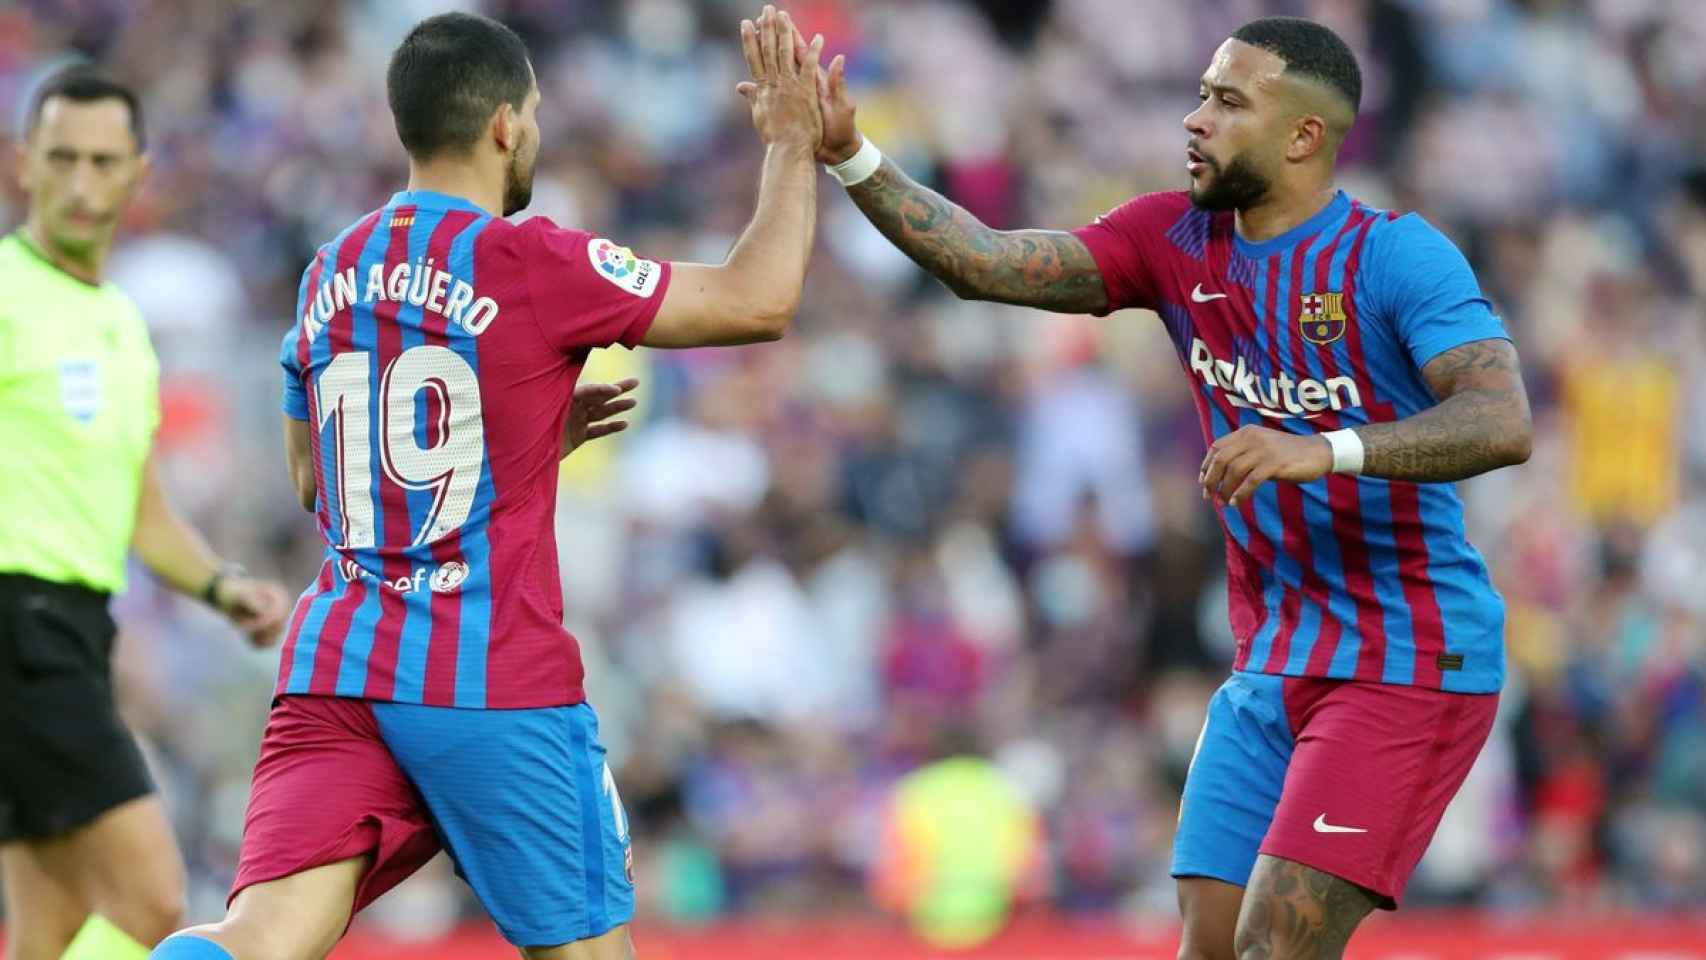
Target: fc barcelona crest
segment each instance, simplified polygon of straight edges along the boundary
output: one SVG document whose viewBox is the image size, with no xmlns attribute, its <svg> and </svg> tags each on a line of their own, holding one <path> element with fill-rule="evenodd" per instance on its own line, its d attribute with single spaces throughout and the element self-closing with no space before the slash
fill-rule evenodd
<svg viewBox="0 0 1706 960">
<path fill-rule="evenodd" d="M 1331 344 L 1341 338 L 1346 330 L 1347 318 L 1343 308 L 1343 293 L 1337 292 L 1309 293 L 1301 295 L 1299 325 L 1303 339 L 1321 345 Z"/>
</svg>

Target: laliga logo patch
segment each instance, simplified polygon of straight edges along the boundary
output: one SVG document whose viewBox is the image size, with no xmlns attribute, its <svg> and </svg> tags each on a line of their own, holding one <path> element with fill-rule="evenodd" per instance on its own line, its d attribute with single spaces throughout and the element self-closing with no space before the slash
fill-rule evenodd
<svg viewBox="0 0 1706 960">
<path fill-rule="evenodd" d="M 446 594 L 457 590 L 466 579 L 470 570 L 466 564 L 460 561 L 448 561 L 439 567 L 433 574 L 430 580 L 430 587 L 433 592 L 441 594 Z"/>
<path fill-rule="evenodd" d="M 589 241 L 587 249 L 589 260 L 599 275 L 618 287 L 641 298 L 649 298 L 655 291 L 662 272 L 659 264 L 653 261 L 636 258 L 632 251 L 607 239 L 595 238 Z"/>
</svg>

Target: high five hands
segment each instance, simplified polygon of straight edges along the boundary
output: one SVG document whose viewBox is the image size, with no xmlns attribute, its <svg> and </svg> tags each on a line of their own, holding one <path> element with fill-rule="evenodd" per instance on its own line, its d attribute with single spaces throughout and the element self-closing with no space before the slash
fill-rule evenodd
<svg viewBox="0 0 1706 960">
<path fill-rule="evenodd" d="M 741 46 L 752 78 L 737 85 L 736 90 L 748 103 L 756 130 L 765 145 L 782 144 L 803 147 L 816 152 L 824 136 L 820 107 L 819 59 L 824 41 L 820 34 L 806 45 L 788 14 L 766 4 L 756 22 L 744 19 L 740 25 Z"/>
</svg>

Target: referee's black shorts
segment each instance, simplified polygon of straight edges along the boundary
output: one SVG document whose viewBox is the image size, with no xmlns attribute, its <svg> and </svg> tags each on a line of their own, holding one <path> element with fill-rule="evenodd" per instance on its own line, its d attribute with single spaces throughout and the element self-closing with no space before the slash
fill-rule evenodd
<svg viewBox="0 0 1706 960">
<path fill-rule="evenodd" d="M 0 573 L 0 842 L 52 837 L 86 824 L 120 804 L 152 792 L 152 783 L 134 738 L 118 717 L 113 695 L 110 659 L 116 628 L 108 610 L 108 595 L 79 586 L 55 583 L 17 574 Z"/>
</svg>

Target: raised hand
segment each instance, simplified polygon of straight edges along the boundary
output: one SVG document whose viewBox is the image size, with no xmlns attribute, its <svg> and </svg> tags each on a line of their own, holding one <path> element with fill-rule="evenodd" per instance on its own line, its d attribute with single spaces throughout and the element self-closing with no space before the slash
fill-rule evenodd
<svg viewBox="0 0 1706 960">
<path fill-rule="evenodd" d="M 796 47 L 797 32 L 788 14 L 766 5 L 757 22 L 743 20 L 740 28 L 743 52 L 752 78 L 737 85 L 737 92 L 748 101 L 756 131 L 766 144 L 788 143 L 816 150 L 822 139 L 823 126 L 819 108 L 819 59 L 824 41 L 820 34 L 801 53 Z"/>
<path fill-rule="evenodd" d="M 833 165 L 846 161 L 856 153 L 864 141 L 855 123 L 856 106 L 848 94 L 845 74 L 846 62 L 844 55 L 836 54 L 826 70 L 818 70 L 819 101 L 823 132 L 816 159 L 822 163 Z"/>
<path fill-rule="evenodd" d="M 624 396 L 637 387 L 639 380 L 628 378 L 613 384 L 595 383 L 577 385 L 563 432 L 561 454 L 565 456 L 588 441 L 623 431 L 629 425 L 626 420 L 610 419 L 635 408 L 637 402 L 631 397 Z"/>
</svg>

